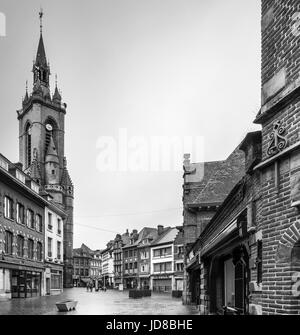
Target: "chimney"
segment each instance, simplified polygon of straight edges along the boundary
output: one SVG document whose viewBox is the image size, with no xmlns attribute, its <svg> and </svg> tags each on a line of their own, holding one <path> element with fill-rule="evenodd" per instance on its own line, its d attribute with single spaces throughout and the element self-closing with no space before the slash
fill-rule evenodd
<svg viewBox="0 0 300 335">
<path fill-rule="evenodd" d="M 189 154 L 184 154 L 184 160 L 183 164 L 185 168 L 186 166 L 186 168 L 190 166 L 190 159 L 191 155 Z"/>
<path fill-rule="evenodd" d="M 158 235 L 161 235 L 163 233 L 164 227 L 163 225 L 158 225 L 157 227 L 158 231 Z"/>
</svg>

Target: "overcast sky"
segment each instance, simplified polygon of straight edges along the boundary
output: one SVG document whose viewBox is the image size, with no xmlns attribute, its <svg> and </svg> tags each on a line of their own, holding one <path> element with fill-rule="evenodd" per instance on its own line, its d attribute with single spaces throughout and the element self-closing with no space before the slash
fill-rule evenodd
<svg viewBox="0 0 300 335">
<path fill-rule="evenodd" d="M 75 186 L 74 237 L 74 247 L 79 247 L 83 242 L 93 249 L 102 249 L 116 233 L 148 226 L 155 227 L 159 224 L 173 226 L 182 225 L 182 171 L 138 172 L 100 171 L 96 164 L 100 154 L 96 144 L 102 136 L 111 136 L 118 141 L 119 128 L 127 129 L 128 137 L 141 136 L 147 141 L 153 136 L 201 136 L 204 140 L 204 159 L 208 161 L 225 159 L 234 149 L 248 132 L 257 129 L 252 123 L 260 107 L 260 1 L 240 0 L 71 0 L 34 1 L 0 0 L 0 11 L 6 15 L 6 37 L 0 37 L 0 152 L 14 162 L 18 162 L 18 124 L 15 111 L 21 107 L 21 99 L 25 92 L 25 81 L 29 81 L 30 92 L 32 87 L 32 61 L 35 57 L 39 35 L 39 25 L 38 12 L 41 5 L 45 13 L 43 34 L 46 52 L 51 68 L 53 89 L 56 72 L 64 101 L 68 104 L 66 120 L 65 151 L 71 176 Z"/>
</svg>

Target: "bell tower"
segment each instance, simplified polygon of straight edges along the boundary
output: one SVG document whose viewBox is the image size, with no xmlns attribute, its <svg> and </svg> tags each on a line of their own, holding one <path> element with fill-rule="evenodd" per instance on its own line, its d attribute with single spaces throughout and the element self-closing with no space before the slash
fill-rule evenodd
<svg viewBox="0 0 300 335">
<path fill-rule="evenodd" d="M 24 172 L 30 175 L 35 181 L 39 183 L 41 191 L 45 191 L 53 197 L 53 201 L 65 211 L 67 215 L 64 225 L 64 287 L 72 287 L 73 263 L 72 259 L 73 243 L 73 198 L 74 188 L 67 167 L 64 149 L 65 120 L 67 104 L 62 103 L 62 98 L 57 86 L 57 77 L 55 81 L 54 95 L 51 95 L 50 80 L 50 66 L 47 60 L 43 38 L 43 26 L 42 24 L 43 14 L 42 10 L 39 14 L 40 22 L 40 34 L 36 58 L 33 63 L 33 85 L 32 92 L 29 94 L 27 84 L 26 89 L 25 97 L 22 102 L 22 108 L 17 111 L 19 124 L 19 160 L 23 165 Z"/>
</svg>

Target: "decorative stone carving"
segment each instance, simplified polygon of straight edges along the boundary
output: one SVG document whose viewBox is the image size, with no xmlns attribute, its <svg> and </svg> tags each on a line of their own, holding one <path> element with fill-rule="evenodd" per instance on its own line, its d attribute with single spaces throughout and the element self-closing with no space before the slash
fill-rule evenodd
<svg viewBox="0 0 300 335">
<path fill-rule="evenodd" d="M 278 121 L 274 124 L 273 131 L 270 136 L 271 142 L 268 148 L 267 153 L 270 157 L 278 153 L 286 148 L 288 142 L 285 136 L 282 135 L 285 133 L 285 127 L 282 126 L 281 121 Z"/>
</svg>

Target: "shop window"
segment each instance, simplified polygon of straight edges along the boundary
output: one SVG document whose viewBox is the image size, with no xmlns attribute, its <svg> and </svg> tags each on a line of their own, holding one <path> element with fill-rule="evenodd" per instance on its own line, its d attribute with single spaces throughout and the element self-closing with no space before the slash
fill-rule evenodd
<svg viewBox="0 0 300 335">
<path fill-rule="evenodd" d="M 17 203 L 17 223 L 21 224 L 25 224 L 25 210 L 23 205 L 19 203 Z"/>
<path fill-rule="evenodd" d="M 28 243 L 27 241 L 28 247 L 28 258 L 32 260 L 34 255 L 34 251 L 33 253 L 34 247 L 34 241 L 32 239 L 28 239 Z"/>
<path fill-rule="evenodd" d="M 4 216 L 9 219 L 13 219 L 13 200 L 10 198 L 6 196 L 4 199 Z"/>
<path fill-rule="evenodd" d="M 23 257 L 24 255 L 24 237 L 20 235 L 18 235 L 17 238 L 17 254 L 19 257 Z"/>
<path fill-rule="evenodd" d="M 5 253 L 11 255 L 12 255 L 13 251 L 13 246 L 12 248 L 13 242 L 13 233 L 12 233 L 9 231 L 5 231 Z"/>
<path fill-rule="evenodd" d="M 62 276 L 58 274 L 51 274 L 51 289 L 61 289 L 62 287 Z"/>
</svg>

